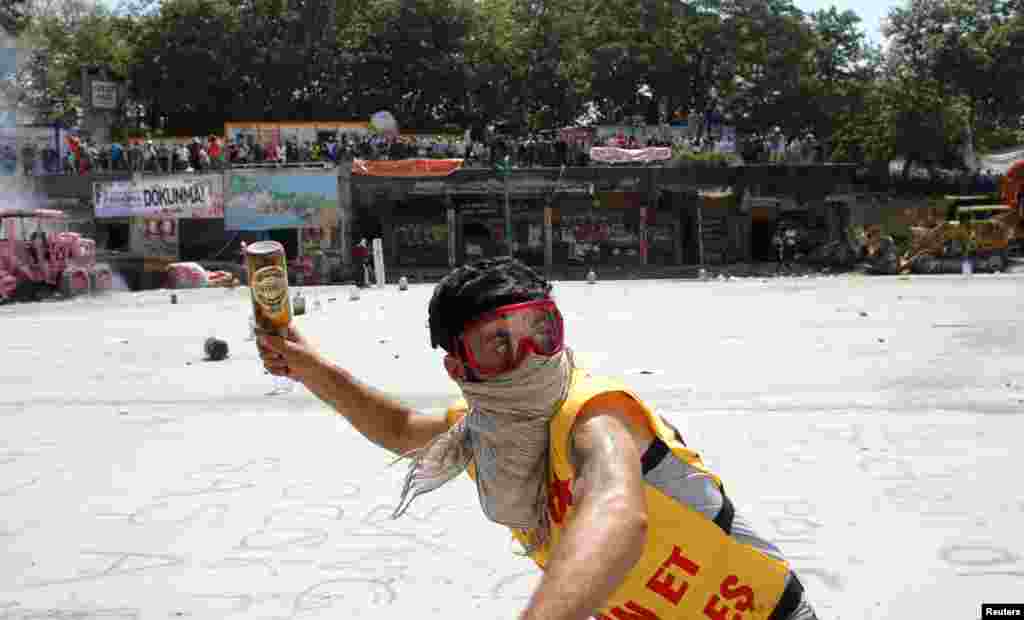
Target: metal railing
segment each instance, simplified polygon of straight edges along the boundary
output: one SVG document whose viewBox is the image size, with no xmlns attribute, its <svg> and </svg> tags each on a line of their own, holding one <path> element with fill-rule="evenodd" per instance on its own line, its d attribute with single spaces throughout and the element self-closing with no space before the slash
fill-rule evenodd
<svg viewBox="0 0 1024 620">
<path fill-rule="evenodd" d="M 338 162 L 325 156 L 318 160 L 306 158 L 281 163 L 268 161 L 250 162 L 212 161 L 209 165 L 196 168 L 165 151 L 148 158 L 125 148 L 115 162 L 108 147 L 100 149 L 99 155 L 88 157 L 88 170 L 80 171 L 80 162 L 72 164 L 51 152 L 44 155 L 35 154 L 29 176 L 84 176 L 128 174 L 161 175 L 218 172 L 235 169 L 288 167 L 329 168 L 337 166 Z M 514 145 L 506 151 L 494 150 L 485 158 L 472 156 L 468 158 L 454 154 L 444 157 L 431 153 L 421 157 L 411 153 L 406 157 L 397 157 L 393 159 L 440 159 L 454 158 L 463 159 L 463 169 L 492 169 L 508 154 L 513 168 L 557 168 L 564 164 L 571 166 L 583 166 L 590 165 L 589 157 L 568 153 L 564 157 L 543 151 L 521 157 Z M 386 155 L 362 152 L 358 149 L 347 156 L 359 159 L 386 160 L 393 158 Z M 20 175 L 26 167 L 19 153 L 17 166 Z"/>
</svg>

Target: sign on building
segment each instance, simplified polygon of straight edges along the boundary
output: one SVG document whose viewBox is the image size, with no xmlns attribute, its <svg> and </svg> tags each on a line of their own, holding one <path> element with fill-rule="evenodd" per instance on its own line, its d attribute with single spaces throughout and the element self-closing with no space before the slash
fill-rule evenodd
<svg viewBox="0 0 1024 620">
<path fill-rule="evenodd" d="M 223 179 L 219 174 L 200 177 L 167 177 L 137 181 L 123 181 L 94 184 L 95 214 L 97 218 L 136 217 L 163 218 L 188 218 L 211 219 L 224 217 Z"/>
<path fill-rule="evenodd" d="M 106 81 L 92 80 L 92 109 L 115 110 L 117 107 L 117 86 L 116 82 Z"/>
<path fill-rule="evenodd" d="M 262 231 L 275 229 L 316 228 L 329 230 L 338 225 L 338 185 L 336 173 L 332 171 L 313 174 L 307 173 L 292 173 L 280 172 L 231 173 L 227 184 L 228 194 L 225 212 L 225 229 L 231 231 Z"/>
</svg>

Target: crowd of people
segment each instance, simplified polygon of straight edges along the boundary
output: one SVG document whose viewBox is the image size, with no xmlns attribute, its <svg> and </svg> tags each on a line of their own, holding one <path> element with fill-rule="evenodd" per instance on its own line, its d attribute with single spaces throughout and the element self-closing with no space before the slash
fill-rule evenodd
<svg viewBox="0 0 1024 620">
<path fill-rule="evenodd" d="M 303 163 L 333 166 L 340 160 L 362 159 L 375 160 L 460 158 L 466 168 L 490 168 L 505 162 L 516 168 L 572 166 L 580 167 L 590 165 L 590 147 L 607 146 L 629 149 L 667 147 L 695 152 L 715 149 L 710 139 L 699 140 L 666 136 L 642 138 L 619 135 L 582 140 L 567 140 L 555 131 L 521 137 L 494 135 L 476 140 L 453 136 L 411 136 L 391 137 L 345 134 L 316 141 L 288 139 L 282 144 L 263 144 L 248 137 L 224 139 L 218 136 L 195 137 L 183 142 L 140 139 L 106 144 L 73 135 L 67 137 L 63 149 L 39 148 L 28 142 L 19 151 L 11 144 L 0 145 L 0 174 L 12 175 L 20 164 L 24 175 L 84 175 L 96 172 L 132 172 L 160 174 L 218 171 L 231 167 Z M 998 191 L 1000 176 L 987 171 L 950 173 L 938 178 L 921 179 L 927 186 L 938 184 L 958 192 L 990 193 Z"/>
<path fill-rule="evenodd" d="M 29 142 L 23 146 L 20 152 L 24 175 L 49 174 L 84 175 L 96 172 L 124 171 L 162 173 L 199 171 L 222 168 L 226 162 L 226 146 L 219 138 L 213 137 L 206 139 L 194 138 L 188 143 L 155 143 L 151 140 L 139 140 L 124 144 L 117 142 L 106 144 L 76 136 L 69 136 L 62 150 L 51 147 L 39 149 Z"/>
<path fill-rule="evenodd" d="M 335 165 L 338 161 L 356 158 L 375 160 L 462 158 L 465 167 L 491 167 L 506 161 L 516 168 L 571 166 L 585 166 L 590 163 L 589 150 L 591 146 L 616 146 L 622 148 L 643 148 L 649 146 L 679 146 L 666 139 L 640 139 L 620 136 L 591 141 L 565 140 L 553 131 L 521 137 L 497 135 L 475 140 L 452 136 L 410 136 L 392 137 L 345 134 L 320 140 L 287 139 L 281 144 L 263 144 L 248 137 L 225 139 L 219 136 L 195 137 L 186 142 L 144 139 L 103 144 L 80 136 L 68 136 L 63 149 L 39 148 L 27 142 L 16 155 L 13 148 L 2 158 L 13 166 L 19 158 L 25 175 L 54 174 L 82 175 L 98 172 L 137 172 L 158 174 L 215 171 L 231 167 L 259 164 L 317 163 Z"/>
</svg>

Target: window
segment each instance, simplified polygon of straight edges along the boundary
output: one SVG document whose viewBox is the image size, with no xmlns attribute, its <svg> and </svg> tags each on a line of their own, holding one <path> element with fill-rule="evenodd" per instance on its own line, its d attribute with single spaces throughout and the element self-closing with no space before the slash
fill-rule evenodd
<svg viewBox="0 0 1024 620">
<path fill-rule="evenodd" d="M 128 251 L 130 248 L 130 225 L 126 222 L 113 222 L 102 225 L 103 232 L 105 232 L 106 242 L 104 249 L 111 251 Z"/>
<path fill-rule="evenodd" d="M 38 218 L 30 217 L 23 218 L 15 218 L 16 225 L 15 234 L 15 239 L 23 241 L 29 241 L 32 233 L 36 231 L 39 226 Z"/>
<path fill-rule="evenodd" d="M 76 220 L 67 222 L 69 232 L 73 232 L 78 233 L 87 238 L 93 238 L 95 235 L 95 226 L 92 220 Z"/>
<path fill-rule="evenodd" d="M 37 220 L 37 226 L 36 230 L 40 230 L 48 235 L 53 235 L 66 231 L 66 225 L 64 220 L 58 219 L 48 219 L 41 219 Z"/>
</svg>

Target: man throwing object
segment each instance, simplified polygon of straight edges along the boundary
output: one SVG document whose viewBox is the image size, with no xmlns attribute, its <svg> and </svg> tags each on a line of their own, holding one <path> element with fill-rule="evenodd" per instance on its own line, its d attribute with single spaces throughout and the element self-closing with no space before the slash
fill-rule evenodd
<svg viewBox="0 0 1024 620">
<path fill-rule="evenodd" d="M 719 620 L 814 620 L 815 615 L 794 572 L 775 546 L 757 535 L 737 511 L 720 478 L 705 467 L 698 453 L 687 447 L 679 432 L 650 410 L 626 385 L 578 369 L 564 340 L 564 324 L 547 280 L 525 265 L 508 257 L 482 260 L 456 269 L 437 285 L 429 306 L 431 345 L 444 350 L 443 364 L 464 395 L 445 415 L 421 414 L 358 382 L 348 371 L 322 358 L 294 327 L 286 339 L 266 335 L 259 340 L 260 353 L 269 372 L 294 378 L 335 409 L 372 442 L 410 460 L 410 469 L 394 516 L 400 516 L 418 495 L 434 490 L 465 471 L 475 481 L 484 515 L 508 528 L 545 573 L 520 620 L 704 619 Z"/>
</svg>

